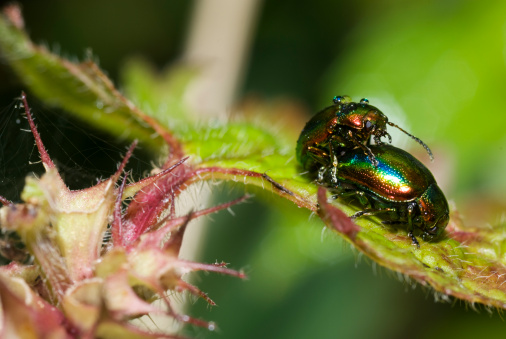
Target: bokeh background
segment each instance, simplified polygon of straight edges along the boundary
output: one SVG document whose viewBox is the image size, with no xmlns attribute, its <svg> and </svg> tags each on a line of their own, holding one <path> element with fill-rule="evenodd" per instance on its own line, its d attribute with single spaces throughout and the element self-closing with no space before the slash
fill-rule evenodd
<svg viewBox="0 0 506 339">
<path fill-rule="evenodd" d="M 411 151 L 431 168 L 453 206 L 461 212 L 467 225 L 483 225 L 503 223 L 506 200 L 506 115 L 502 101 L 506 93 L 506 2 L 489 0 L 485 5 L 470 0 L 408 1 L 291 1 L 249 1 L 254 4 L 239 16 L 225 10 L 216 10 L 213 14 L 218 23 L 235 22 L 240 35 L 238 54 L 227 94 L 223 95 L 224 110 L 230 112 L 246 98 L 263 103 L 293 104 L 295 125 L 304 125 L 299 112 L 306 112 L 306 119 L 330 103 L 335 94 L 347 94 L 358 100 L 365 96 L 393 121 L 428 143 L 437 157 L 431 164 L 423 149 L 401 133 L 390 130 L 396 145 Z M 183 333 L 200 338 L 394 338 L 499 337 L 506 331 L 506 325 L 497 311 L 443 298 L 427 288 L 417 286 L 404 277 L 378 267 L 323 227 L 322 223 L 293 205 L 257 191 L 258 196 L 249 203 L 234 208 L 235 216 L 225 213 L 219 214 L 207 225 L 200 259 L 209 262 L 225 260 L 235 268 L 245 268 L 249 276 L 247 281 L 215 275 L 198 275 L 192 280 L 219 304 L 211 309 L 203 301 L 181 296 L 181 301 L 191 299 L 190 314 L 217 322 L 219 329 L 213 333 L 189 327 Z M 125 0 L 68 2 L 52 0 L 38 1 L 21 1 L 28 32 L 32 39 L 72 59 L 83 59 L 90 48 L 104 70 L 121 87 L 122 67 L 133 57 L 143 57 L 159 69 L 187 62 L 198 48 L 192 45 L 194 30 L 199 24 L 211 33 L 216 28 L 196 14 L 204 1 Z M 72 189 L 82 187 L 113 172 L 126 143 L 90 129 L 55 109 L 33 101 L 42 135 L 52 135 L 45 143 Z M 13 100 L 21 91 L 22 85 L 4 64 L 0 66 L 0 193 L 16 201 L 26 174 L 42 170 L 29 162 L 38 159 L 30 135 L 20 130 L 23 126 Z M 131 165 L 140 175 L 150 167 L 150 159 L 139 148 Z M 215 196 L 225 196 L 238 188 L 216 187 Z M 228 51 L 223 40 L 209 41 L 211 47 Z M 198 66 L 212 67 L 212 59 Z"/>
</svg>

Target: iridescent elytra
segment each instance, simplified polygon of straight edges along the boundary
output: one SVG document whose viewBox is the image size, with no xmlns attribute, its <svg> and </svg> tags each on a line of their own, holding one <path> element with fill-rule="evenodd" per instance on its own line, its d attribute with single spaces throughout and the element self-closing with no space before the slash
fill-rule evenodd
<svg viewBox="0 0 506 339">
<path fill-rule="evenodd" d="M 413 232 L 419 230 L 424 240 L 434 240 L 440 236 L 449 222 L 449 206 L 444 194 L 437 184 L 431 172 L 419 161 L 409 153 L 392 145 L 369 145 L 377 161 L 376 167 L 368 156 L 358 148 L 352 149 L 342 153 L 336 169 L 330 164 L 323 173 L 323 184 L 331 188 L 338 198 L 354 201 L 362 210 L 354 214 L 352 218 L 370 215 L 380 215 L 384 224 L 405 224 L 414 244 L 419 245 Z"/>
</svg>

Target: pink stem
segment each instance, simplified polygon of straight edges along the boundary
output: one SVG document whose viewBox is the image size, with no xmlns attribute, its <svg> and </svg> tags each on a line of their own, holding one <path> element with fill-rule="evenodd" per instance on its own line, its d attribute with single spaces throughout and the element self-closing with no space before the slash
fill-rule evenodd
<svg viewBox="0 0 506 339">
<path fill-rule="evenodd" d="M 122 204 L 122 197 L 128 175 L 126 172 L 125 175 L 120 186 L 118 194 L 116 198 L 114 209 L 113 218 L 114 218 L 111 227 L 112 238 L 114 246 L 123 246 L 123 227 L 121 211 L 122 212 L 121 206 Z"/>
<path fill-rule="evenodd" d="M 180 258 L 179 263 L 188 268 L 192 269 L 194 271 L 202 271 L 215 272 L 228 275 L 237 277 L 242 279 L 246 279 L 247 275 L 242 271 L 238 271 L 226 268 L 223 263 L 217 264 L 205 264 L 201 263 L 182 260 Z"/>
<path fill-rule="evenodd" d="M 132 155 L 133 151 L 139 142 L 136 140 L 134 140 L 124 157 L 123 160 L 120 165 L 115 174 L 119 176 L 124 169 L 129 159 Z"/>
<path fill-rule="evenodd" d="M 53 163 L 48 154 L 44 146 L 39 133 L 38 132 L 32 117 L 28 103 L 26 97 L 26 95 L 23 91 L 21 95 L 25 111 L 32 133 L 35 139 L 36 144 L 39 151 L 40 156 L 44 166 L 47 170 L 55 167 L 54 163 Z"/>
<path fill-rule="evenodd" d="M 14 203 L 2 196 L 0 196 L 0 202 L 4 205 L 6 206 L 11 205 Z"/>
<path fill-rule="evenodd" d="M 197 288 L 197 287 L 182 280 L 178 280 L 178 287 L 183 290 L 187 290 L 194 295 L 199 297 L 203 299 L 207 302 L 212 306 L 216 306 L 216 303 L 204 292 Z"/>
</svg>

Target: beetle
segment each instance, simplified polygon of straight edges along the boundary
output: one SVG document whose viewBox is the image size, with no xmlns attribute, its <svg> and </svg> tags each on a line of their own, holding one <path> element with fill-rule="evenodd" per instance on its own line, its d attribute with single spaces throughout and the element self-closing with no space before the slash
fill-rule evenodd
<svg viewBox="0 0 506 339">
<path fill-rule="evenodd" d="M 397 125 L 389 122 L 387 116 L 374 106 L 370 105 L 368 100 L 364 98 L 357 103 L 352 101 L 349 96 L 337 96 L 333 98 L 334 105 L 328 107 L 319 112 L 307 122 L 298 139 L 296 149 L 296 156 L 298 161 L 304 169 L 313 172 L 317 169 L 332 163 L 335 168 L 337 164 L 339 151 L 343 149 L 359 148 L 366 155 L 376 167 L 378 164 L 370 147 L 372 137 L 377 145 L 383 145 L 381 138 L 386 136 L 391 144 L 392 140 L 386 129 L 387 125 L 394 126 L 409 136 L 425 148 L 432 160 L 433 156 L 429 147 L 418 138 L 405 131 Z"/>
<path fill-rule="evenodd" d="M 431 172 L 419 161 L 406 151 L 387 144 L 369 146 L 377 161 L 377 167 L 361 149 L 355 148 L 341 153 L 336 171 L 329 170 L 330 164 L 323 175 L 324 182 L 335 194 L 335 198 L 340 198 L 347 202 L 353 202 L 363 209 L 350 217 L 355 219 L 362 216 L 383 215 L 383 224 L 405 224 L 414 245 L 420 246 L 413 232 L 419 229 L 424 240 L 434 240 L 440 236 L 449 222 L 449 210 L 448 203 L 442 191 L 437 184 Z"/>
</svg>

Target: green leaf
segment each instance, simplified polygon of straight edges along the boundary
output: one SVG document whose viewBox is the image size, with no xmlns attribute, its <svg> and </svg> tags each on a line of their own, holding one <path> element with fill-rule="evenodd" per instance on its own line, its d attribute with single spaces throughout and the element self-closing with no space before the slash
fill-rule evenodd
<svg viewBox="0 0 506 339">
<path fill-rule="evenodd" d="M 154 66 L 144 59 L 137 57 L 128 60 L 122 68 L 121 77 L 124 90 L 127 96 L 141 109 L 147 114 L 155 118 L 161 123 L 167 126 L 180 126 L 186 124 L 194 118 L 193 114 L 184 103 L 184 97 L 187 87 L 197 75 L 197 70 L 193 68 L 180 65 L 176 67 L 168 67 L 164 70 L 158 71 Z"/>
<path fill-rule="evenodd" d="M 350 212 L 350 207 L 329 203 L 326 196 L 325 189 L 319 188 L 318 199 L 321 208 L 319 213 L 328 226 L 334 229 L 368 256 L 381 265 L 409 276 L 423 285 L 429 285 L 444 295 L 450 295 L 474 303 L 479 303 L 500 308 L 506 308 L 506 269 L 504 256 L 505 238 L 505 224 L 494 228 L 482 228 L 466 229 L 459 217 L 457 212 L 453 210 L 450 223 L 443 238 L 436 242 L 420 242 L 420 249 L 413 245 L 405 230 L 393 230 L 386 227 L 376 218 L 362 218 L 358 223 L 360 227 L 352 223 L 343 211 Z"/>
</svg>

